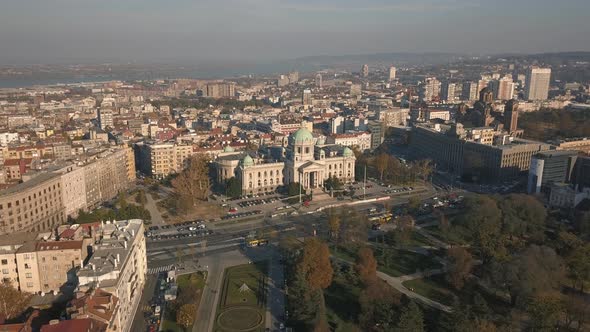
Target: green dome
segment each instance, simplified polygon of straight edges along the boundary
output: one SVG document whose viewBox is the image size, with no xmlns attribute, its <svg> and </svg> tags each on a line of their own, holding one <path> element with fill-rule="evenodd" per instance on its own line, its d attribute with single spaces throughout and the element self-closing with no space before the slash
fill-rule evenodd
<svg viewBox="0 0 590 332">
<path fill-rule="evenodd" d="M 232 147 L 228 145 L 224 148 L 223 152 L 233 152 L 235 151 L 233 147 L 232 149 Z"/>
<path fill-rule="evenodd" d="M 301 128 L 292 134 L 292 138 L 295 143 L 301 143 L 307 141 L 311 141 L 313 140 L 313 136 L 311 132 L 305 128 Z"/>
<path fill-rule="evenodd" d="M 343 151 L 343 156 L 346 157 L 350 157 L 354 155 L 353 151 L 348 147 L 345 147 Z"/>
<path fill-rule="evenodd" d="M 254 165 L 254 161 L 250 155 L 246 155 L 242 161 L 243 166 L 245 167 L 249 166 L 253 166 Z"/>
</svg>

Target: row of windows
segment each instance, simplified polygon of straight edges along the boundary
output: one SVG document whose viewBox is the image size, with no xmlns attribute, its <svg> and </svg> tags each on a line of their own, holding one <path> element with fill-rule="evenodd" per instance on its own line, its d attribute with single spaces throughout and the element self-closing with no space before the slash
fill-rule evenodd
<svg viewBox="0 0 590 332">
<path fill-rule="evenodd" d="M 61 187 L 59 183 L 53 185 L 43 189 L 44 190 L 38 192 L 39 197 L 41 198 L 43 194 L 47 194 L 48 192 L 50 193 L 49 197 L 51 198 L 55 198 L 56 196 L 55 190 Z M 18 200 L 14 201 L 14 205 L 19 207 L 21 203 L 25 205 L 26 199 L 27 198 L 22 198 L 22 200 Z M 37 193 L 33 193 L 33 196 L 29 195 L 28 197 L 28 201 L 31 202 L 32 200 L 37 198 Z M 6 207 L 10 209 L 13 205 L 11 201 L 6 204 Z M 3 204 L 0 204 L 0 211 L 4 208 Z M 47 201 L 47 196 L 45 196 L 45 201 Z"/>
</svg>

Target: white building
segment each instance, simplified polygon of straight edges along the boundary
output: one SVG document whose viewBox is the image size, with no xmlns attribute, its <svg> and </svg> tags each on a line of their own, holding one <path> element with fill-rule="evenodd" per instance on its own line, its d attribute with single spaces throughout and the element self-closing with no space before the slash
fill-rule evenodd
<svg viewBox="0 0 590 332">
<path fill-rule="evenodd" d="M 535 100 L 544 100 L 548 99 L 548 94 L 550 82 L 551 72 L 551 68 L 545 68 L 531 67 L 527 73 L 525 87 L 525 99 L 530 101 Z"/>
<path fill-rule="evenodd" d="M 82 292 L 92 288 L 100 288 L 116 296 L 119 300 L 119 312 L 115 315 L 119 318 L 115 321 L 120 327 L 119 331 L 126 332 L 130 331 L 134 317 L 138 307 L 145 283 L 147 267 L 146 249 L 143 220 L 128 220 L 107 222 L 101 225 L 99 242 L 93 245 L 93 253 L 87 264 L 78 273 L 79 287 Z"/>
<path fill-rule="evenodd" d="M 316 143 L 312 133 L 304 127 L 289 136 L 288 146 L 284 153 L 285 157 L 281 160 L 264 160 L 246 153 L 238 153 L 228 149 L 215 160 L 215 165 L 217 173 L 217 181 L 221 182 L 234 176 L 241 181 L 243 193 L 256 193 L 276 190 L 280 186 L 295 182 L 299 182 L 306 189 L 323 187 L 324 181 L 330 177 L 335 176 L 345 182 L 350 182 L 354 179 L 355 171 L 355 156 L 350 148 L 338 145 L 326 145 L 321 142 Z"/>
</svg>

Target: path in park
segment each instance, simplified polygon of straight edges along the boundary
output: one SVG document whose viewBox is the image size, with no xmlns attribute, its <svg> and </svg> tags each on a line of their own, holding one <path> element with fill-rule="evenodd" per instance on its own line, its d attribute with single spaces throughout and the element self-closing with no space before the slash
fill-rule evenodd
<svg viewBox="0 0 590 332">
<path fill-rule="evenodd" d="M 165 223 L 164 219 L 163 219 L 161 214 L 157 207 L 156 202 L 153 198 L 151 194 L 152 193 L 146 192 L 146 199 L 147 197 L 145 208 L 149 211 L 151 218 L 152 225 L 159 226 L 164 225 Z"/>
</svg>

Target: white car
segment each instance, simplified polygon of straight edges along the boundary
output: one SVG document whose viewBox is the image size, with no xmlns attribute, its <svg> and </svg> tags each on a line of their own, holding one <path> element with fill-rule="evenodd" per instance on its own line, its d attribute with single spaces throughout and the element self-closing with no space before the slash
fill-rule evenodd
<svg viewBox="0 0 590 332">
<path fill-rule="evenodd" d="M 187 229 L 190 231 L 193 231 L 197 230 L 197 227 L 193 226 L 191 226 Z"/>
</svg>

